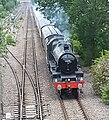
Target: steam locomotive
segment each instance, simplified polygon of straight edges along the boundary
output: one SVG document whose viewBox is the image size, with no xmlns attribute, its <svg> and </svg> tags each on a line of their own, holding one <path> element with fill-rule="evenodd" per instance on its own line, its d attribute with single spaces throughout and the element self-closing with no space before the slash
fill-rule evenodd
<svg viewBox="0 0 109 120">
<path fill-rule="evenodd" d="M 77 60 L 75 56 L 72 51 L 70 42 L 65 40 L 64 36 L 56 27 L 51 24 L 49 20 L 47 20 L 41 12 L 37 10 L 37 12 L 35 7 L 33 7 L 33 12 L 35 21 L 39 30 L 40 35 L 42 43 L 43 46 L 46 53 L 46 58 L 49 69 L 51 73 L 52 77 L 53 84 L 55 88 L 61 95 L 67 92 L 68 93 L 72 93 L 75 98 L 78 98 L 78 92 L 82 90 L 84 84 L 83 77 L 83 73 L 80 67 L 77 63 Z"/>
</svg>

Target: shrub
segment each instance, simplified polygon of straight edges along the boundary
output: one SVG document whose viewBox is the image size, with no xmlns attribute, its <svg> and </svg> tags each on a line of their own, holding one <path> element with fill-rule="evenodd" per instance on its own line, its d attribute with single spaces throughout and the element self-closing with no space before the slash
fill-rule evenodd
<svg viewBox="0 0 109 120">
<path fill-rule="evenodd" d="M 108 83 L 103 86 L 105 87 L 102 87 L 102 98 L 104 102 L 104 103 L 109 105 L 109 81 Z"/>
<path fill-rule="evenodd" d="M 102 98 L 105 103 L 109 103 L 109 51 L 105 51 L 101 53 L 101 57 L 99 58 L 97 58 L 95 59 L 93 64 L 91 68 L 92 73 L 93 77 L 93 87 L 96 94 L 102 97 Z"/>
<path fill-rule="evenodd" d="M 6 41 L 7 45 L 15 45 L 15 42 L 12 35 L 10 34 L 9 33 L 6 37 Z"/>
<path fill-rule="evenodd" d="M 1 13 L 1 17 L 4 18 L 8 15 L 6 11 L 2 11 Z"/>
<path fill-rule="evenodd" d="M 81 47 L 81 43 L 77 40 L 72 40 L 71 43 L 76 54 L 77 52 L 77 54 L 80 53 Z"/>
</svg>

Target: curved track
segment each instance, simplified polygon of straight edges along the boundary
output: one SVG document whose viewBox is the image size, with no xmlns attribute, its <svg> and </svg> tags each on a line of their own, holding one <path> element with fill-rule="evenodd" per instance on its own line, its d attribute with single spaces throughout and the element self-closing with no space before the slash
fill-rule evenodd
<svg viewBox="0 0 109 120">
<path fill-rule="evenodd" d="M 5 60 L 9 66 L 12 71 L 13 74 L 15 79 L 18 93 L 18 97 L 16 98 L 18 103 L 20 103 L 21 99 L 21 94 L 20 96 L 21 93 L 20 84 L 19 80 L 20 81 L 17 74 L 15 69 L 14 68 L 3 54 L 2 56 Z M 17 114 L 19 120 L 20 108 L 20 104 L 18 104 L 17 108 L 16 106 L 17 112 Z"/>
</svg>

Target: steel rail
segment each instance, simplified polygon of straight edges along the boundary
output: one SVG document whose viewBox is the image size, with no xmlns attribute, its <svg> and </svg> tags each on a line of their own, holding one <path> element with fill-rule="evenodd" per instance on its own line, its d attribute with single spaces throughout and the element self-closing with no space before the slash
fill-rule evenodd
<svg viewBox="0 0 109 120">
<path fill-rule="evenodd" d="M 77 100 L 78 104 L 81 109 L 83 113 L 84 117 L 85 120 L 89 120 L 89 119 L 85 112 L 81 102 L 79 97 Z"/>
<path fill-rule="evenodd" d="M 58 95 L 59 101 L 64 115 L 64 118 L 65 120 L 69 120 L 69 118 L 64 104 L 63 100 L 60 95 L 59 93 Z"/>
<path fill-rule="evenodd" d="M 33 32 L 34 34 L 33 29 L 33 23 L 32 25 L 32 32 L 31 30 L 32 34 L 32 42 L 33 54 L 34 68 L 35 75 L 35 79 L 37 91 L 37 96 L 38 102 L 37 100 L 38 104 L 37 108 L 38 112 L 37 110 L 38 114 L 37 112 L 38 116 L 38 119 L 43 120 L 42 107 L 41 103 L 42 104 L 41 102 L 41 96 L 40 87 L 39 83 L 40 85 L 39 80 L 39 79 L 38 75 L 39 77 L 38 73 L 39 75 L 38 70 L 37 58 L 35 46 L 35 42 Z M 34 20 L 32 14 L 31 15 L 31 19 L 33 22 L 34 24 Z M 32 9 L 31 10 L 32 12 Z"/>
<path fill-rule="evenodd" d="M 26 68 L 26 56 L 27 56 L 27 35 L 28 35 L 28 19 L 29 19 L 29 14 L 27 15 L 26 38 L 25 38 L 25 44 L 24 43 L 23 68 L 22 68 L 22 81 L 21 81 L 21 101 L 20 102 L 21 102 L 21 105 L 20 105 L 20 120 L 22 120 L 23 119 L 24 109 L 25 109 L 23 104 L 24 104 L 25 96 L 24 93 L 25 93 L 25 68 Z M 28 10 L 27 10 L 28 11 Z M 27 13 L 28 13 L 28 12 Z"/>
</svg>

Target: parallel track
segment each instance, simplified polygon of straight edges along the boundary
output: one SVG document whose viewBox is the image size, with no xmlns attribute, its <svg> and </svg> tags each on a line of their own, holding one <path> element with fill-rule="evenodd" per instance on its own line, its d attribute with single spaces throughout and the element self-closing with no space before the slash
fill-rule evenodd
<svg viewBox="0 0 109 120">
<path fill-rule="evenodd" d="M 22 98 L 20 102 L 20 120 L 24 119 L 25 118 L 26 120 L 27 116 L 27 110 L 26 107 L 27 109 L 26 102 L 26 94 L 27 94 L 29 93 L 25 93 L 29 90 L 27 89 L 26 88 L 26 84 L 28 84 L 30 86 L 27 82 L 28 80 L 26 78 L 26 73 L 25 75 L 26 71 L 25 71 L 27 60 L 26 62 L 27 56 L 27 45 L 28 37 L 28 33 L 29 25 L 28 27 L 29 21 L 30 17 L 29 19 L 29 13 L 28 14 L 27 20 L 26 33 L 25 41 L 24 50 L 23 63 L 22 74 L 21 89 L 21 97 L 22 95 L 21 99 Z M 36 98 L 36 92 L 35 85 L 33 79 L 28 78 L 30 79 L 29 80 L 33 89 L 34 97 L 35 100 Z M 32 114 L 32 110 L 34 112 L 36 108 L 32 108 L 30 107 L 32 106 L 29 106 L 29 110 L 28 111 L 30 110 L 31 114 Z M 29 116 L 29 119 L 31 117 L 31 119 L 35 118 L 36 116 L 33 112 L 34 115 L 35 116 L 31 116 L 33 115 Z M 33 102 L 32 105 L 33 103 L 35 107 L 36 107 L 36 103 Z M 29 10 L 27 11 L 29 12 Z M 29 97 L 28 99 L 30 99 Z"/>
<path fill-rule="evenodd" d="M 41 101 L 40 89 L 39 85 L 38 70 L 37 65 L 37 61 L 35 49 L 35 43 L 33 33 L 33 24 L 32 26 L 32 31 L 31 29 L 32 39 L 33 55 L 34 64 L 35 78 L 35 82 L 33 79 L 31 75 L 30 74 L 30 73 L 26 67 L 26 60 L 27 44 L 27 33 L 28 33 L 26 30 L 26 38 L 25 45 L 24 56 L 24 60 L 23 64 L 18 60 L 8 48 L 6 48 L 7 50 L 12 56 L 20 65 L 22 69 L 22 81 L 20 82 L 16 82 L 17 84 L 18 87 L 19 85 L 19 90 L 18 94 L 19 98 L 18 97 L 19 101 L 19 111 L 18 109 L 19 116 L 19 120 L 26 119 L 26 114 L 25 101 L 26 97 L 25 99 L 25 74 L 26 74 L 30 81 L 34 91 L 33 93 L 34 93 L 36 104 L 36 118 L 40 120 L 44 119 L 43 118 L 42 112 Z M 28 19 L 27 22 L 27 28 L 26 28 L 28 31 Z M 33 21 L 33 17 L 31 21 L 32 23 Z"/>
</svg>

